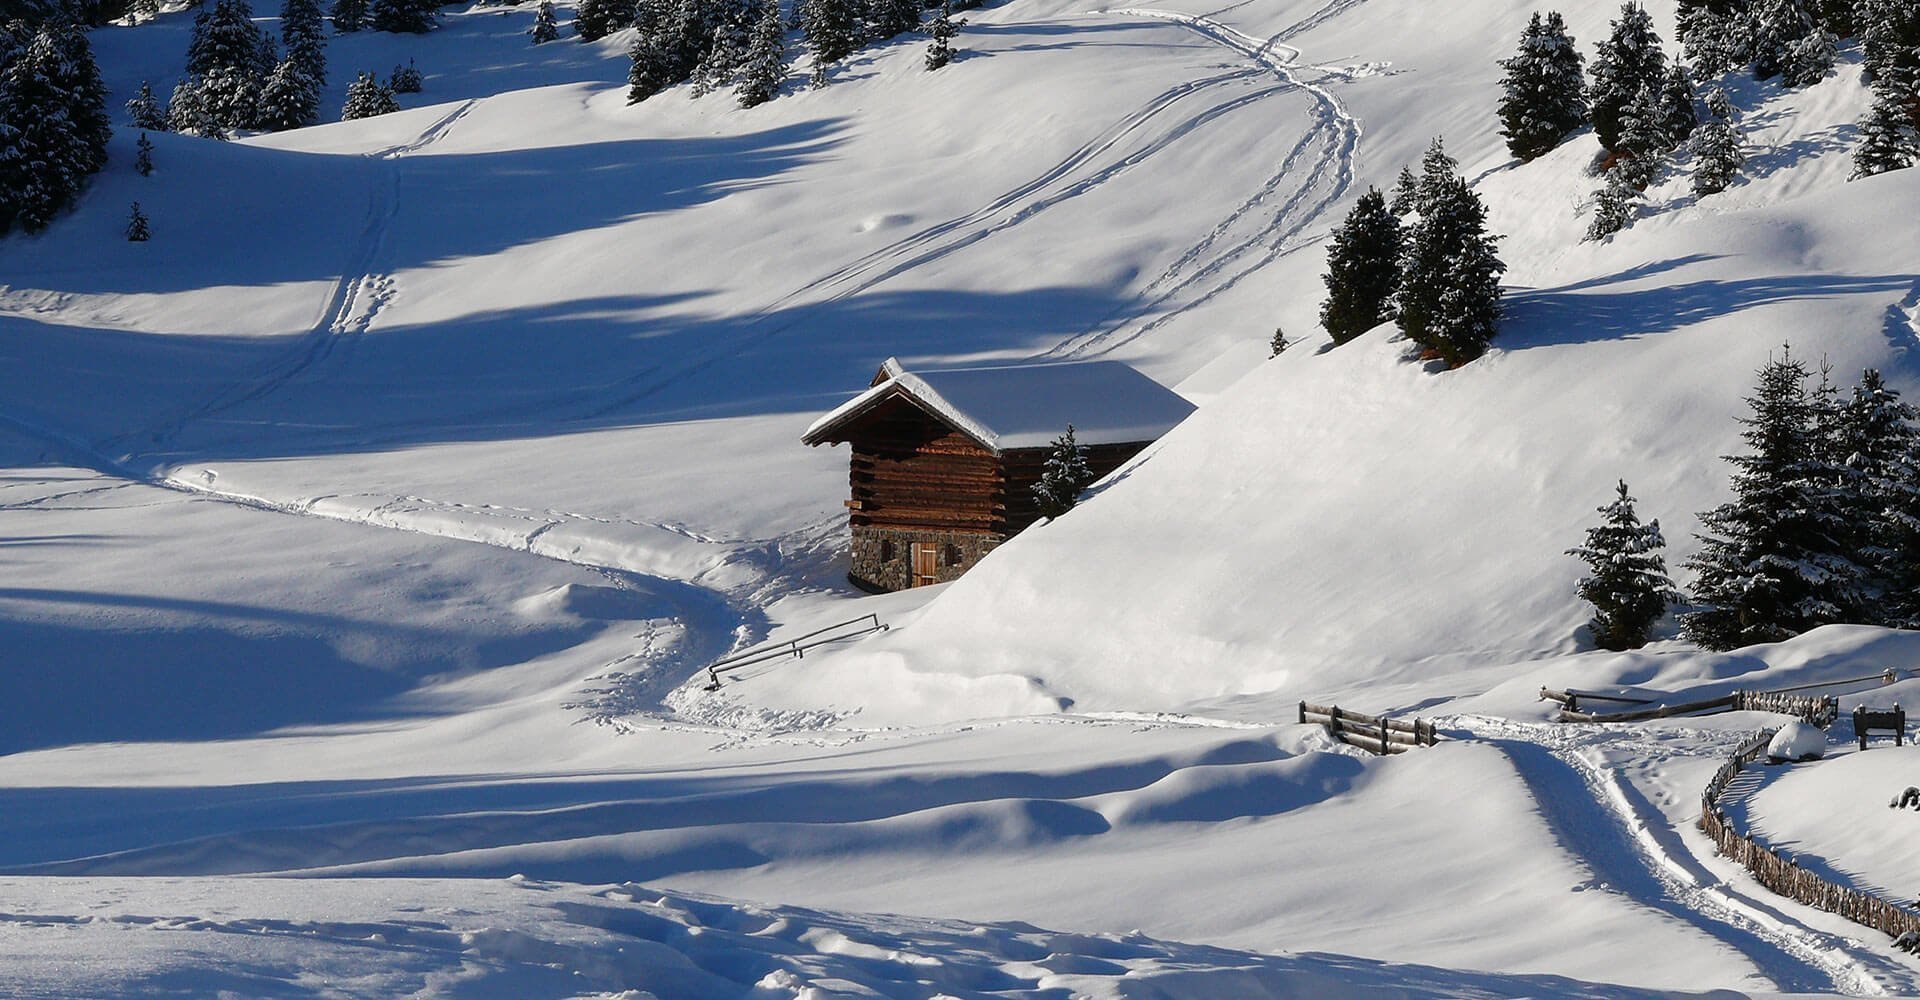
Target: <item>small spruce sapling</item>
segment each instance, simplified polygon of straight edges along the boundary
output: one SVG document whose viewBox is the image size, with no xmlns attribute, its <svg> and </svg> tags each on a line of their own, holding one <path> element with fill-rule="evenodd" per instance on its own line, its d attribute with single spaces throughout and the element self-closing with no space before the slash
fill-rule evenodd
<svg viewBox="0 0 1920 1000">
<path fill-rule="evenodd" d="M 150 240 L 150 231 L 148 219 L 142 212 L 138 202 L 133 202 L 130 217 L 125 229 L 126 239 L 131 242 L 144 242 Z"/>
<path fill-rule="evenodd" d="M 1593 216 L 1583 238 L 1583 242 L 1600 242 L 1630 225 L 1634 217 L 1637 192 L 1620 177 L 1620 172 L 1616 170 L 1607 173 L 1606 182 L 1595 194 L 1593 200 Z"/>
<path fill-rule="evenodd" d="M 1614 500 L 1599 508 L 1604 522 L 1587 530 L 1585 543 L 1565 552 L 1587 563 L 1590 572 L 1577 583 L 1576 594 L 1595 608 L 1588 627 L 1599 647 L 1617 651 L 1639 648 L 1648 641 L 1652 628 L 1681 596 L 1668 575 L 1662 553 L 1664 542 L 1657 519 L 1643 523 L 1638 518 L 1627 484 L 1621 480 Z"/>
<path fill-rule="evenodd" d="M 925 67 L 929 72 L 942 68 L 952 61 L 954 54 L 950 41 L 957 35 L 959 28 L 965 25 L 965 19 L 956 21 L 952 17 L 952 0 L 942 0 L 939 13 L 928 26 L 928 31 L 932 39 L 925 53 Z"/>
<path fill-rule="evenodd" d="M 133 127 L 148 131 L 167 131 L 167 118 L 148 82 L 143 81 L 135 97 L 127 101 L 125 106 Z"/>
<path fill-rule="evenodd" d="M 151 157 L 152 144 L 146 133 L 142 132 L 138 137 L 134 165 L 136 172 L 143 176 L 149 176 L 153 169 Z"/>
<path fill-rule="evenodd" d="M 393 94 L 418 93 L 422 91 L 423 82 L 422 75 L 411 58 L 405 66 L 395 65 L 389 79 L 388 88 Z"/>
<path fill-rule="evenodd" d="M 1746 159 L 1738 132 L 1731 120 L 1732 110 L 1724 91 L 1716 87 L 1707 96 L 1710 118 L 1694 132 L 1691 144 L 1695 159 L 1693 186 L 1696 195 L 1703 197 L 1724 191 L 1738 177 Z"/>
<path fill-rule="evenodd" d="M 1032 494 L 1041 515 L 1047 518 L 1056 518 L 1071 510 L 1077 504 L 1080 493 L 1094 480 L 1082 448 L 1077 444 L 1075 428 L 1069 423 L 1065 434 L 1055 440 L 1038 482 L 1032 487 Z"/>
<path fill-rule="evenodd" d="M 1286 351 L 1291 344 L 1286 336 L 1282 327 L 1276 327 L 1270 342 L 1270 357 L 1277 357 Z"/>
<path fill-rule="evenodd" d="M 556 40 L 559 36 L 553 7 L 550 0 L 540 0 L 536 13 L 535 23 L 531 31 L 532 43 L 537 45 Z"/>
</svg>

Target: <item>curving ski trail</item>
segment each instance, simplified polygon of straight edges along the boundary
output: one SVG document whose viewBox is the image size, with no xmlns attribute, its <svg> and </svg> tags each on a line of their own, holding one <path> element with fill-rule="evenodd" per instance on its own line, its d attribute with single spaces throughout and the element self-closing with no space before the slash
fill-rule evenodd
<svg viewBox="0 0 1920 1000">
<path fill-rule="evenodd" d="M 1318 13 L 1268 39 L 1258 39 L 1205 16 L 1148 8 L 1117 9 L 1111 13 L 1176 22 L 1267 67 L 1288 86 L 1307 92 L 1315 102 L 1315 124 L 1269 179 L 1217 226 L 1187 250 L 1143 290 L 1142 301 L 1119 310 L 1037 356 L 1043 359 L 1067 359 L 1109 351 L 1143 337 L 1188 311 L 1211 301 L 1279 258 L 1313 243 L 1302 236 L 1352 189 L 1355 156 L 1362 133 L 1361 125 L 1324 82 L 1301 75 L 1303 68 L 1333 75 L 1322 67 L 1300 63 L 1301 52 L 1282 41 L 1365 1 L 1337 0 Z M 1267 201 L 1291 185 L 1291 193 L 1269 212 L 1261 212 Z M 1129 325 L 1155 312 L 1154 318 L 1128 332 Z M 1260 218 L 1266 219 L 1249 231 L 1241 223 Z"/>
<path fill-rule="evenodd" d="M 225 385 L 188 410 L 165 421 L 160 427 L 135 435 L 155 444 L 166 441 L 190 423 L 267 396 L 325 361 L 345 339 L 366 332 L 380 308 L 393 297 L 393 277 L 380 271 L 380 265 L 387 255 L 391 228 L 399 212 L 400 158 L 427 148 L 447 135 L 455 125 L 481 103 L 481 99 L 469 99 L 435 121 L 413 139 L 362 155 L 379 163 L 378 176 L 369 188 L 368 207 L 362 229 L 312 328 L 286 356 L 250 376 Z"/>
<path fill-rule="evenodd" d="M 1677 749 L 1648 732 L 1612 728 L 1571 732 L 1559 727 L 1476 717 L 1458 720 L 1471 734 L 1506 755 L 1538 805 L 1545 824 L 1568 853 L 1593 871 L 1593 888 L 1617 894 L 1709 936 L 1742 955 L 1777 988 L 1784 991 L 1881 995 L 1909 992 L 1920 984 L 1911 970 L 1862 948 L 1859 943 L 1809 926 L 1741 885 L 1721 879 L 1700 862 L 1661 812 L 1615 770 L 1598 762 L 1590 751 L 1602 748 L 1635 750 L 1638 757 L 1670 755 Z M 1714 749 L 1729 749 L 1747 733 L 1689 733 L 1715 737 Z"/>
</svg>

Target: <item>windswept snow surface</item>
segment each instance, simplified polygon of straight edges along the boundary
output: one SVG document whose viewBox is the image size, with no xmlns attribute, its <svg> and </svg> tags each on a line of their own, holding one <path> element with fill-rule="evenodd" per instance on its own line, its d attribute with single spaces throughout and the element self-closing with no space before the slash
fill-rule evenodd
<svg viewBox="0 0 1920 1000">
<path fill-rule="evenodd" d="M 443 29 L 417 39 L 366 32 L 330 40 L 330 112 L 353 74 L 416 59 L 427 83 L 400 114 L 224 143 L 156 135 L 154 176 L 134 175 L 129 130 L 77 210 L 44 234 L 0 242 L 0 992 L 23 995 L 962 996 L 1627 996 L 1636 989 L 1920 993 L 1914 965 L 1870 934 L 1758 891 L 1690 829 L 1701 783 L 1763 715 L 1576 730 L 1549 724 L 1538 687 L 1608 687 L 1666 700 L 1920 666 L 1913 635 L 1833 627 L 1776 647 L 1707 655 L 1672 640 L 1619 656 L 1584 650 L 1567 548 L 1622 475 L 1684 556 L 1691 514 L 1719 499 L 1749 371 L 1784 339 L 1848 377 L 1870 363 L 1913 391 L 1920 252 L 1920 171 L 1843 184 L 1861 90 L 1854 61 L 1804 93 L 1730 80 L 1752 147 L 1748 180 L 1701 203 L 1670 177 L 1635 226 L 1602 246 L 1576 245 L 1592 137 L 1518 168 L 1494 134 L 1493 83 L 1531 7 L 1508 0 L 1257 0 L 1225 7 L 1015 0 L 969 13 L 960 60 L 926 74 L 916 39 L 884 43 L 750 113 L 678 90 L 626 107 L 624 32 L 594 44 L 527 45 L 528 6 L 447 10 Z M 1124 361 L 1205 405 L 1071 513 L 1004 546 L 957 584 L 868 599 L 843 585 L 845 454 L 796 440 L 896 354 L 912 370 L 1070 359 Z M 1313 337 L 1325 233 L 1368 184 L 1383 185 L 1442 131 L 1506 237 L 1510 318 L 1493 354 L 1457 372 L 1428 371 L 1383 329 L 1335 352 Z M 1292 723 L 1301 697 L 1438 718 L 1446 744 L 1384 761 Z M 94 33 L 116 107 L 144 78 L 165 94 L 182 64 L 189 13 Z M 873 613 L 892 631 L 737 673 L 711 693 L 696 668 L 728 650 Z M 118 238 L 132 200 L 153 220 L 151 243 Z M 1612 8 L 1568 12 L 1589 49 Z M 1793 833 L 1766 788 L 1752 798 L 1757 819 Z M 1298 343 L 1264 361 L 1276 324 Z"/>
</svg>

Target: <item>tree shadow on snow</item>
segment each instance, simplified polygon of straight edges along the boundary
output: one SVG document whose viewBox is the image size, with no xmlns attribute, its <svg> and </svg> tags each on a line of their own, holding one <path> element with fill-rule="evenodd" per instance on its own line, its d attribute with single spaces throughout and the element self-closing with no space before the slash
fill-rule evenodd
<svg viewBox="0 0 1920 1000">
<path fill-rule="evenodd" d="M 1897 295 L 1913 287 L 1920 274 L 1858 275 L 1778 275 L 1732 280 L 1712 279 L 1609 292 L 1605 288 L 1676 269 L 1704 258 L 1696 257 L 1664 262 L 1596 280 L 1556 288 L 1515 291 L 1508 294 L 1499 346 L 1507 351 L 1653 336 L 1757 307 L 1787 302 L 1864 295 Z"/>
</svg>

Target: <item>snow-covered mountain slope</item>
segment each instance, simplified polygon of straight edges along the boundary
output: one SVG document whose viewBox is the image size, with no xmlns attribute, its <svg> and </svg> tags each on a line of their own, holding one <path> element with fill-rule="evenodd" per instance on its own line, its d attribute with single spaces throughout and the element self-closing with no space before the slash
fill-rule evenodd
<svg viewBox="0 0 1920 1000">
<path fill-rule="evenodd" d="M 625 37 L 527 45 L 528 7 L 459 9 L 419 39 L 364 33 L 331 41 L 329 110 L 354 72 L 416 59 L 427 81 L 403 113 L 222 144 L 157 135 L 153 177 L 132 173 L 129 132 L 77 210 L 44 235 L 0 240 L 0 868 L 0 992 L 346 994 L 764 996 L 1083 991 L 1096 996 L 1626 994 L 1627 987 L 1914 993 L 1920 981 L 1903 957 L 1839 920 L 1772 899 L 1715 860 L 1689 825 L 1700 785 L 1760 715 L 1629 730 L 1548 726 L 1537 687 L 1618 684 L 1662 691 L 1829 680 L 1915 662 L 1911 636 L 1830 628 L 1776 648 L 1707 656 L 1673 641 L 1621 656 L 1581 652 L 1568 547 L 1622 475 L 1684 555 L 1691 514 L 1719 497 L 1750 370 L 1784 339 L 1850 373 L 1873 363 L 1910 391 L 1920 236 L 1887 218 L 1920 202 L 1920 176 L 1844 184 L 1858 67 L 1802 93 L 1733 85 L 1753 148 L 1748 181 L 1698 204 L 1679 177 L 1655 189 L 1658 210 L 1604 246 L 1576 246 L 1592 138 L 1515 168 L 1494 133 L 1493 84 L 1531 5 L 1473 0 L 1439 15 L 1418 0 L 1259 0 L 1225 8 L 1014 0 L 969 13 L 961 60 L 926 74 L 915 39 L 864 50 L 822 91 L 799 85 L 752 112 L 678 90 L 625 106 Z M 807 423 L 860 389 L 887 355 L 921 366 L 1094 356 L 1128 361 L 1205 405 L 1077 511 L 1014 540 L 953 586 L 867 599 L 843 586 L 845 452 L 799 445 Z M 1367 184 L 1385 185 L 1440 132 L 1488 200 L 1510 269 L 1509 325 L 1491 356 L 1455 372 L 1428 372 L 1382 329 L 1334 352 L 1313 337 L 1324 235 Z M 1436 713 L 1452 744 L 1391 760 L 1364 759 L 1291 722 L 1294 699 Z M 835 653 L 738 674 L 709 694 L 695 668 L 735 644 L 874 612 L 896 628 Z M 179 71 L 187 17 L 94 33 L 116 100 Z M 1588 50 L 1613 8 L 1568 11 Z M 118 238 L 132 201 L 152 219 L 151 243 Z M 1264 362 L 1275 324 L 1302 342 Z"/>
<path fill-rule="evenodd" d="M 1311 339 L 1257 369 L 1068 516 L 1020 536 L 932 602 L 915 624 L 840 658 L 827 681 L 793 697 L 888 700 L 922 681 L 951 692 L 955 674 L 1028 690 L 1027 711 L 1063 700 L 1083 708 L 1162 708 L 1233 695 L 1327 696 L 1427 678 L 1435 690 L 1457 695 L 1484 687 L 1472 668 L 1578 649 L 1587 611 L 1572 592 L 1581 565 L 1564 556 L 1618 477 L 1631 483 L 1643 514 L 1663 521 L 1676 567 L 1694 548 L 1695 514 L 1722 498 L 1753 369 L 1790 342 L 1799 356 L 1830 362 L 1843 386 L 1873 365 L 1910 394 L 1918 386 L 1912 304 L 1920 298 L 1920 227 L 1883 225 L 1888 206 L 1920 204 L 1920 177 L 1906 171 L 1848 185 L 1846 158 L 1830 151 L 1849 132 L 1863 92 L 1852 69 L 1803 94 L 1757 91 L 1754 177 L 1730 193 L 1696 203 L 1681 175 L 1654 192 L 1658 212 L 1602 245 L 1580 244 L 1575 207 L 1594 184 L 1580 169 L 1596 148 L 1589 137 L 1524 168 L 1472 157 L 1510 264 L 1505 325 L 1489 356 L 1458 371 L 1436 372 L 1415 362 L 1389 326 L 1337 351 Z"/>
</svg>

